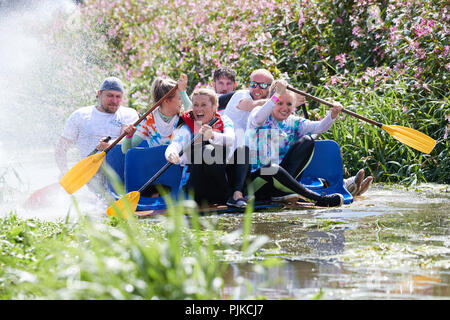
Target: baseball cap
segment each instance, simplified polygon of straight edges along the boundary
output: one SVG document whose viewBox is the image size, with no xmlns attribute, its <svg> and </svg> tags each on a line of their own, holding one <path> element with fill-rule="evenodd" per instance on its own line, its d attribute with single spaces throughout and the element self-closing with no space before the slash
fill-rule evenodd
<svg viewBox="0 0 450 320">
<path fill-rule="evenodd" d="M 111 90 L 123 92 L 123 85 L 121 80 L 115 77 L 107 77 L 102 83 L 99 90 L 102 91 L 107 90 Z"/>
</svg>

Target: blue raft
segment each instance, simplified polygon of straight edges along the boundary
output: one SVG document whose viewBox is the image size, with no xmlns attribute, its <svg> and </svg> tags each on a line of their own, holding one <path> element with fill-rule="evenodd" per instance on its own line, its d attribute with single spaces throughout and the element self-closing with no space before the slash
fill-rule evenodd
<svg viewBox="0 0 450 320">
<path fill-rule="evenodd" d="M 343 165 L 340 147 L 335 141 L 327 140 L 316 140 L 314 154 L 310 163 L 303 173 L 300 182 L 310 189 L 320 194 L 341 193 L 344 198 L 344 204 L 349 204 L 353 202 L 353 197 L 344 186 L 343 179 Z M 167 145 L 149 148 L 145 140 L 140 146 L 129 150 L 124 156 L 119 145 L 114 146 L 106 155 L 106 162 L 118 175 L 124 184 L 126 193 L 137 190 L 147 182 L 166 162 L 164 155 Z M 162 185 L 170 191 L 171 198 L 178 199 L 182 191 L 182 167 L 178 165 L 171 165 L 152 185 Z M 166 209 L 165 199 L 156 193 L 156 196 L 147 196 L 142 193 L 136 211 L 153 211 Z M 275 208 L 280 208 L 285 205 L 278 203 L 260 203 L 256 202 L 254 206 L 255 210 Z M 117 193 L 108 181 L 108 191 L 116 200 L 124 196 Z M 239 209 L 222 206 L 219 212 L 230 212 L 243 211 Z M 327 188 L 318 178 L 324 178 L 328 183 Z"/>
</svg>

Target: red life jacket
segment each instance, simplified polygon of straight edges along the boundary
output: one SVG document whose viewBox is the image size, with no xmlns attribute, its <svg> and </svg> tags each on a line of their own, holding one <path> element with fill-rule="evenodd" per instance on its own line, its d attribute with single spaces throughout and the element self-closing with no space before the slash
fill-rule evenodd
<svg viewBox="0 0 450 320">
<path fill-rule="evenodd" d="M 194 119 L 192 112 L 193 111 L 185 111 L 181 116 L 181 117 L 186 124 L 187 124 L 191 131 L 194 135 L 198 132 L 201 127 L 197 124 L 195 124 Z M 224 130 L 224 124 L 220 114 L 216 112 L 215 116 L 219 119 L 212 127 L 213 131 L 223 132 Z"/>
</svg>

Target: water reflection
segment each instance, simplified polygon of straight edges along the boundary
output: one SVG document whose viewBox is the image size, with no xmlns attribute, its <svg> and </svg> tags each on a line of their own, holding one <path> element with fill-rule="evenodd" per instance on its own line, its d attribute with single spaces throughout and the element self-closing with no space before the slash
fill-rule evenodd
<svg viewBox="0 0 450 320">
<path fill-rule="evenodd" d="M 258 259 L 251 263 L 232 263 L 226 273 L 225 295 L 237 298 L 249 294 L 255 297 L 261 296 L 271 299 L 311 299 L 320 294 L 321 299 L 438 299 L 450 297 L 450 281 L 449 210 L 450 198 L 445 186 L 425 185 L 415 190 L 393 192 L 388 189 L 374 188 L 352 205 L 328 210 L 254 214 L 252 234 L 266 235 L 270 240 L 259 252 Z M 283 264 L 268 268 L 257 262 L 266 254 L 282 258 Z M 227 228 L 235 228 L 240 224 L 236 221 Z"/>
</svg>

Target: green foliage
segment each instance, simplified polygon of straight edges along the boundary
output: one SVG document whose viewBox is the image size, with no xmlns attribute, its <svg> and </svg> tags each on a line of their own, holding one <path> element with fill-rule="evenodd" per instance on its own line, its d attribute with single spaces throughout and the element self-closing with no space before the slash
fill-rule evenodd
<svg viewBox="0 0 450 320">
<path fill-rule="evenodd" d="M 134 221 L 125 222 L 116 220 L 113 227 L 83 219 L 81 223 L 71 227 L 63 223 L 53 223 L 18 219 L 14 214 L 0 221 L 2 232 L 0 246 L 2 253 L 0 261 L 0 298 L 5 299 L 14 299 L 19 297 L 27 299 L 159 299 L 213 299 L 219 297 L 222 283 L 221 275 L 226 267 L 225 263 L 220 264 L 214 251 L 215 247 L 209 235 L 205 241 L 195 234 L 201 231 L 187 228 L 186 222 L 178 209 L 171 212 L 172 217 L 167 220 L 167 228 L 161 228 L 156 224 L 139 224 Z"/>
<path fill-rule="evenodd" d="M 19 218 L 14 214 L 0 220 L 0 299 L 134 299 L 220 299 L 224 282 L 222 277 L 228 265 L 223 253 L 237 245 L 236 251 L 242 250 L 246 257 L 255 257 L 255 253 L 265 242 L 265 237 L 256 237 L 250 241 L 248 231 L 244 231 L 244 241 L 237 241 L 243 232 L 238 230 L 232 234 L 223 234 L 206 220 L 199 218 L 196 208 L 185 210 L 182 203 L 175 204 L 168 198 L 169 208 L 167 217 L 159 223 L 152 221 L 137 221 L 133 214 L 127 221 L 115 217 L 103 222 L 91 221 L 88 217 L 80 215 L 80 221 L 72 225 L 68 221 L 46 222 L 33 219 L 24 220 Z M 249 210 L 243 226 L 244 230 L 251 230 L 251 210 Z"/>
</svg>

